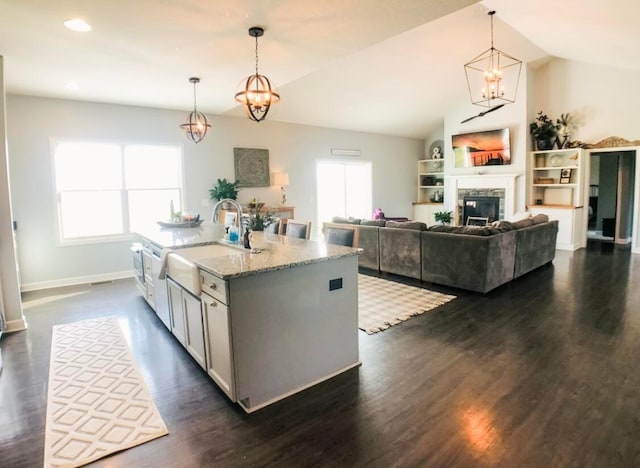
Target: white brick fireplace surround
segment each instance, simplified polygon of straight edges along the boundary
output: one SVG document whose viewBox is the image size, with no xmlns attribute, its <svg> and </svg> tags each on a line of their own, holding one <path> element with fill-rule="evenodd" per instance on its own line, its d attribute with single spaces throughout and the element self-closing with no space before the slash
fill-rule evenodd
<svg viewBox="0 0 640 468">
<path fill-rule="evenodd" d="M 446 176 L 445 200 L 456 200 L 455 205 L 455 212 L 453 218 L 455 220 L 459 219 L 461 207 L 456 201 L 459 200 L 459 191 L 466 191 L 470 189 L 504 190 L 504 201 L 501 200 L 501 206 L 504 206 L 504 219 L 509 219 L 515 214 L 516 180 L 522 174 L 490 174 L 480 175 L 474 174 L 472 175 L 466 175 Z M 453 203 L 448 207 L 452 207 Z"/>
</svg>

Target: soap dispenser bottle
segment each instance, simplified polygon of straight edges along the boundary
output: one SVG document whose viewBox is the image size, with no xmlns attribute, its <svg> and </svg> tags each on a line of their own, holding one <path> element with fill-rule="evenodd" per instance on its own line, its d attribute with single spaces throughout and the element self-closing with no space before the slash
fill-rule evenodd
<svg viewBox="0 0 640 468">
<path fill-rule="evenodd" d="M 251 248 L 250 243 L 250 237 L 249 228 L 246 228 L 244 235 L 244 246 L 246 249 L 250 249 Z"/>
</svg>

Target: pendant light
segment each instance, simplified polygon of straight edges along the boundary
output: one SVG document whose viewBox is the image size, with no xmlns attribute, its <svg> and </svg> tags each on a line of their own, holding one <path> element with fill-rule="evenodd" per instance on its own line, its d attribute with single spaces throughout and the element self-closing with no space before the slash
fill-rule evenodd
<svg viewBox="0 0 640 468">
<path fill-rule="evenodd" d="M 197 144 L 204 138 L 208 130 L 211 126 L 208 122 L 207 117 L 202 113 L 197 111 L 196 98 L 196 84 L 200 82 L 200 79 L 196 77 L 189 78 L 189 82 L 193 83 L 194 93 L 194 110 L 188 115 L 186 123 L 179 125 L 184 131 L 187 138 Z"/>
<path fill-rule="evenodd" d="M 508 54 L 494 47 L 493 32 L 493 17 L 496 11 L 487 12 L 491 19 L 491 47 L 481 54 L 477 56 L 464 65 L 470 97 L 473 104 L 491 108 L 497 105 L 515 102 L 520 75 L 522 62 Z"/>
<path fill-rule="evenodd" d="M 265 76 L 259 74 L 258 67 L 258 37 L 263 36 L 265 30 L 261 27 L 255 26 L 250 28 L 248 32 L 250 36 L 255 38 L 255 74 L 252 74 L 242 81 L 235 95 L 235 101 L 244 106 L 248 117 L 252 120 L 259 122 L 265 119 L 270 109 L 271 105 L 279 102 L 280 97 L 271 81 Z"/>
</svg>

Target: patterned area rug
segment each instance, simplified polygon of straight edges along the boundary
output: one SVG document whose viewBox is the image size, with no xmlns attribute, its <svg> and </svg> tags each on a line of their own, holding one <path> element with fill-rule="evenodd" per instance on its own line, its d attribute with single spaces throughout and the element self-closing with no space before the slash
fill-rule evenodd
<svg viewBox="0 0 640 468">
<path fill-rule="evenodd" d="M 167 429 L 146 387 L 115 317 L 106 317 L 53 327 L 48 392 L 45 439 L 44 467 L 62 466 L 74 467 L 83 465 L 115 452 L 129 448 L 167 434 Z"/>
<path fill-rule="evenodd" d="M 408 319 L 444 304 L 456 298 L 455 296 L 406 285 L 367 275 L 359 274 L 358 294 L 359 312 L 358 327 L 368 334 L 373 334 L 379 332 Z"/>
</svg>

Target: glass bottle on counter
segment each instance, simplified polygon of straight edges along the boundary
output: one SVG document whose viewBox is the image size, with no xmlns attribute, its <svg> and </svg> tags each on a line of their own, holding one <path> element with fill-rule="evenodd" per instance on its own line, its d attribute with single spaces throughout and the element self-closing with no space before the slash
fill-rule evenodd
<svg viewBox="0 0 640 468">
<path fill-rule="evenodd" d="M 249 228 L 245 228 L 244 239 L 244 246 L 246 249 L 250 249 L 251 248 L 250 243 L 250 237 Z"/>
</svg>

